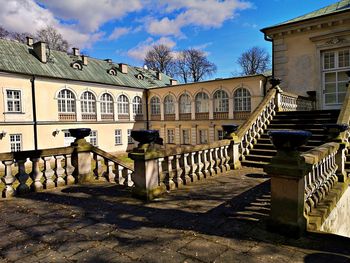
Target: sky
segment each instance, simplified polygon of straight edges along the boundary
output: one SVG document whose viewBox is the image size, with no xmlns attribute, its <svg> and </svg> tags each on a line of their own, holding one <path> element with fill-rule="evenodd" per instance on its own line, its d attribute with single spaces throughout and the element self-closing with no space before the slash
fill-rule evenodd
<svg viewBox="0 0 350 263">
<path fill-rule="evenodd" d="M 209 60 L 217 65 L 217 72 L 209 78 L 223 78 L 238 74 L 240 70 L 236 62 L 240 54 L 251 47 L 256 46 L 264 47 L 271 55 L 271 44 L 265 41 L 260 29 L 269 26 L 273 25 L 321 8 L 338 1 L 326 0 L 36 0 L 0 0 L 0 25 L 10 31 L 35 33 L 35 31 L 48 25 L 54 26 L 72 46 L 78 47 L 85 51 L 89 56 L 102 59 L 110 58 L 117 63 L 121 62 L 136 66 L 142 66 L 144 55 L 154 44 L 164 44 L 177 51 L 189 48 L 195 48 L 203 50 L 207 55 Z"/>
</svg>

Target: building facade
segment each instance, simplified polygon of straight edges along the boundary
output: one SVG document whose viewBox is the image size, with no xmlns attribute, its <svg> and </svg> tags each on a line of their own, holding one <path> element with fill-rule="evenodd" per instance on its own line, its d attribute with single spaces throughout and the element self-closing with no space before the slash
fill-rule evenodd
<svg viewBox="0 0 350 263">
<path fill-rule="evenodd" d="M 110 59 L 100 60 L 80 55 L 78 49 L 74 48 L 72 54 L 50 50 L 41 42 L 33 43 L 32 39 L 28 37 L 28 43 L 24 44 L 8 40 L 0 39 L 0 94 L 1 105 L 0 152 L 40 149 L 68 146 L 74 140 L 68 130 L 72 128 L 89 127 L 92 131 L 88 139 L 92 144 L 110 152 L 121 152 L 134 148 L 134 143 L 129 133 L 134 129 L 158 129 L 167 144 L 192 144 L 205 143 L 222 138 L 221 123 L 242 123 L 261 101 L 265 91 L 266 77 L 262 75 L 237 78 L 221 79 L 190 84 L 177 85 L 176 81 L 161 73 L 124 64 L 115 64 Z"/>
<path fill-rule="evenodd" d="M 273 76 L 282 79 L 281 89 L 302 95 L 306 95 L 307 90 L 316 92 L 317 104 L 319 109 L 339 109 L 344 99 L 346 91 L 346 83 L 349 78 L 347 74 L 350 69 L 350 3 L 348 0 L 344 0 L 302 16 L 292 19 L 280 24 L 262 29 L 266 39 L 273 42 Z"/>
</svg>

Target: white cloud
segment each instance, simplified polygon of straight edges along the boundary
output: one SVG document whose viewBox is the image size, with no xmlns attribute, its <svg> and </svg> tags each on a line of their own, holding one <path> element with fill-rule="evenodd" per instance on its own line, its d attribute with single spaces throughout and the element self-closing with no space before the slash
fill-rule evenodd
<svg viewBox="0 0 350 263">
<path fill-rule="evenodd" d="M 167 46 L 172 49 L 176 44 L 173 40 L 167 37 L 162 37 L 156 41 L 152 38 L 150 37 L 145 40 L 146 41 L 141 42 L 135 47 L 129 50 L 127 53 L 128 56 L 135 59 L 139 61 L 143 61 L 147 52 L 151 49 L 153 45 L 157 45 L 162 44 Z"/>
<path fill-rule="evenodd" d="M 161 7 L 164 8 L 165 12 L 172 12 L 176 11 L 177 15 L 172 19 L 166 17 L 159 19 L 154 18 L 150 23 L 147 29 L 150 34 L 157 35 L 166 35 L 183 36 L 181 29 L 184 27 L 192 25 L 207 28 L 216 28 L 221 26 L 226 20 L 231 19 L 235 16 L 237 11 L 249 8 L 253 5 L 249 4 L 251 3 L 238 0 L 228 0 L 224 1 L 210 0 L 194 0 L 190 1 L 186 0 L 158 0 Z"/>
<path fill-rule="evenodd" d="M 118 27 L 120 28 L 115 28 L 108 38 L 110 40 L 115 40 L 119 38 L 124 35 L 128 34 L 131 30 L 131 28 L 129 27 Z"/>
</svg>

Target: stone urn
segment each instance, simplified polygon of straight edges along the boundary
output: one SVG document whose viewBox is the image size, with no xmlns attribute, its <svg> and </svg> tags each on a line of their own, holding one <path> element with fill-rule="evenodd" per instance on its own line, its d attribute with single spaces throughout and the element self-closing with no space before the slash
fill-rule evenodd
<svg viewBox="0 0 350 263">
<path fill-rule="evenodd" d="M 276 148 L 277 150 L 288 151 L 295 151 L 301 146 L 306 144 L 308 140 L 312 135 L 312 133 L 308 131 L 300 130 L 272 130 L 268 132 L 271 141 Z"/>
<path fill-rule="evenodd" d="M 227 139 L 231 139 L 233 138 L 231 134 L 237 131 L 237 130 L 239 126 L 240 125 L 234 124 L 225 124 L 227 125 L 222 125 L 222 126 L 224 133 L 224 138 Z"/>
<path fill-rule="evenodd" d="M 328 137 L 327 139 L 330 141 L 341 141 L 341 139 L 340 134 L 345 131 L 349 129 L 349 125 L 345 124 L 340 124 L 330 123 L 328 124 L 324 124 L 323 127 L 326 132 Z"/>
<path fill-rule="evenodd" d="M 69 131 L 71 135 L 71 136 L 76 138 L 76 140 L 82 139 L 90 135 L 91 131 L 91 129 L 89 128 L 76 128 L 72 129 L 69 129 Z"/>
<path fill-rule="evenodd" d="M 155 130 L 135 130 L 131 131 L 131 136 L 135 141 L 139 142 L 138 147 L 139 148 L 146 148 L 155 144 L 163 145 L 163 140 L 159 135 L 159 131 Z"/>
<path fill-rule="evenodd" d="M 273 78 L 269 80 L 270 85 L 271 83 L 272 88 L 275 87 L 281 83 L 281 79 L 275 78 Z"/>
</svg>

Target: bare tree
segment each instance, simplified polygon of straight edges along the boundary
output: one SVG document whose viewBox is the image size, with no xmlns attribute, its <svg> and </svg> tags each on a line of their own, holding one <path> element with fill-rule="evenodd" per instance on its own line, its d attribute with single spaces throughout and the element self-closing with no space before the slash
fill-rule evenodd
<svg viewBox="0 0 350 263">
<path fill-rule="evenodd" d="M 9 31 L 8 31 L 4 28 L 0 26 L 0 38 L 5 38 L 6 37 L 10 34 Z"/>
<path fill-rule="evenodd" d="M 47 44 L 50 49 L 62 51 L 67 52 L 69 45 L 68 41 L 64 39 L 62 35 L 52 26 L 48 25 L 47 27 L 41 29 L 36 32 L 36 38 L 47 43 Z"/>
<path fill-rule="evenodd" d="M 265 71 L 269 68 L 270 64 L 270 56 L 268 52 L 263 48 L 255 46 L 254 46 L 241 54 L 240 56 L 237 60 L 237 62 L 242 69 L 242 75 L 252 75 L 261 73 Z"/>
<path fill-rule="evenodd" d="M 196 49 L 189 49 L 181 52 L 177 60 L 176 65 L 177 71 L 176 69 L 177 74 L 186 84 L 188 80 L 190 81 L 197 82 L 204 79 L 205 77 L 210 76 L 215 73 L 217 68 L 216 65 L 208 60 L 206 55 L 203 51 Z"/>
<path fill-rule="evenodd" d="M 12 32 L 10 33 L 11 39 L 12 39 L 16 40 L 22 43 L 26 43 L 26 37 L 33 37 L 33 35 L 29 33 L 24 33 Z"/>
<path fill-rule="evenodd" d="M 168 75 L 173 76 L 173 58 L 171 49 L 167 46 L 162 44 L 158 45 L 155 45 L 147 52 L 144 60 L 144 64 L 150 69 L 158 71 Z"/>
</svg>

